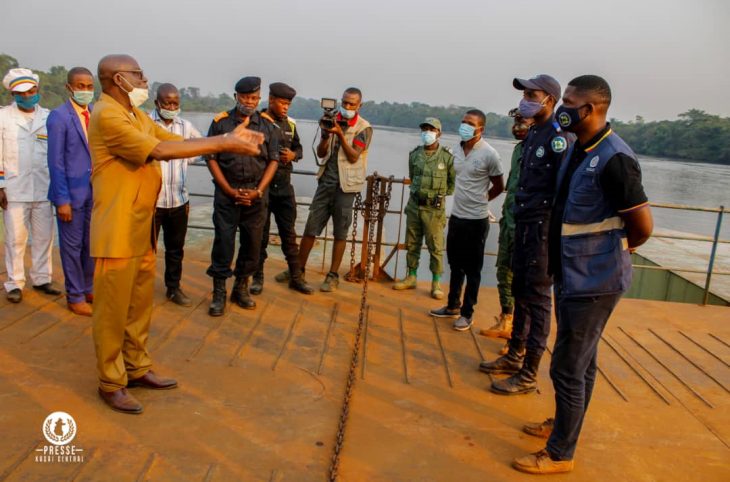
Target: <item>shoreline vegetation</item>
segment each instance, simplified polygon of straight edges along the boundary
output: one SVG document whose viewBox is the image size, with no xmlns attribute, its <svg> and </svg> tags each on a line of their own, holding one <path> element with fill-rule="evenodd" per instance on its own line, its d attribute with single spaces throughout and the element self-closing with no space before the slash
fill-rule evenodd
<svg viewBox="0 0 730 482">
<path fill-rule="evenodd" d="M 687 161 L 696 161 L 730 166 L 730 118 L 711 114 L 697 109 L 678 114 L 678 120 L 645 121 L 640 115 L 628 122 L 611 118 L 612 127 L 638 154 Z M 444 132 L 456 133 L 464 111 L 473 107 L 469 106 L 434 106 L 417 102 L 406 103 L 365 101 L 360 110 L 372 125 L 399 128 L 414 128 L 427 116 L 438 117 L 442 122 Z M 180 87 L 182 111 L 215 113 L 232 108 L 234 100 L 230 94 L 203 95 L 198 87 Z M 40 76 L 42 105 L 50 109 L 55 108 L 67 99 L 65 88 L 67 69 L 62 66 L 52 66 L 48 72 L 33 69 Z M 289 113 L 295 119 L 318 120 L 322 114 L 319 99 L 295 97 Z M 485 136 L 499 138 L 511 138 L 512 119 L 506 115 L 489 112 L 487 118 Z M 9 69 L 18 66 L 17 59 L 5 54 L 0 54 L 0 72 L 4 74 Z M 4 91 L 0 95 L 0 105 L 8 105 L 12 100 L 8 92 Z M 151 81 L 151 98 L 160 83 Z M 148 110 L 154 108 L 151 99 L 142 107 Z"/>
</svg>

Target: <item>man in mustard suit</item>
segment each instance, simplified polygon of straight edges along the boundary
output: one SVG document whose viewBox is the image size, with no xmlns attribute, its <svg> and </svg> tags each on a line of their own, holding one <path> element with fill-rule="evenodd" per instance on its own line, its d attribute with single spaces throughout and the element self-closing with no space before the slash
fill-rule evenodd
<svg viewBox="0 0 730 482">
<path fill-rule="evenodd" d="M 93 338 L 96 350 L 100 397 L 113 409 L 125 413 L 141 414 L 143 407 L 125 388 L 137 386 L 153 389 L 168 389 L 177 387 L 176 380 L 160 378 L 151 370 L 152 362 L 146 346 L 152 312 L 155 269 L 155 239 L 153 225 L 156 200 L 161 186 L 161 174 L 158 161 L 216 153 L 221 151 L 258 154 L 262 136 L 243 127 L 223 136 L 186 140 L 159 127 L 139 107 L 148 97 L 148 83 L 141 68 L 132 57 L 125 55 L 108 55 L 99 62 L 98 73 L 103 92 L 92 114 L 89 129 L 89 144 L 92 160 L 93 207 L 91 221 L 91 256 L 96 258 L 94 278 Z"/>
</svg>

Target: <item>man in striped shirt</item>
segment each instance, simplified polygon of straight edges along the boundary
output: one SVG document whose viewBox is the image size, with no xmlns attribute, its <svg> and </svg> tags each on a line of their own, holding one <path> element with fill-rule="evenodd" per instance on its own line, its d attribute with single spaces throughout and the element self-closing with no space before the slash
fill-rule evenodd
<svg viewBox="0 0 730 482">
<path fill-rule="evenodd" d="M 155 220 L 156 237 L 159 237 L 160 227 L 164 232 L 165 260 L 165 276 L 166 295 L 173 303 L 183 306 L 191 306 L 191 301 L 181 289 L 180 284 L 189 210 L 189 198 L 186 185 L 188 164 L 193 162 L 195 158 L 171 160 L 160 164 L 162 176 L 162 184 L 156 205 Z M 180 109 L 180 95 L 178 90 L 173 84 L 165 83 L 158 87 L 155 103 L 156 108 L 150 114 L 151 118 L 163 128 L 186 139 L 202 137 L 199 131 L 188 121 L 179 117 Z"/>
</svg>

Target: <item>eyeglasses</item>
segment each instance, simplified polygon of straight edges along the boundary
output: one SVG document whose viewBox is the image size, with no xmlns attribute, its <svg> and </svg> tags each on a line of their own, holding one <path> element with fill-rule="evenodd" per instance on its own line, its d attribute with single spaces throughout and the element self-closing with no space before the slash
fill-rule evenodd
<svg viewBox="0 0 730 482">
<path fill-rule="evenodd" d="M 140 79 L 144 78 L 144 74 L 143 70 L 139 69 L 134 69 L 136 70 L 120 70 L 116 72 L 119 73 L 123 73 L 121 72 L 128 73 L 134 73 Z"/>
</svg>

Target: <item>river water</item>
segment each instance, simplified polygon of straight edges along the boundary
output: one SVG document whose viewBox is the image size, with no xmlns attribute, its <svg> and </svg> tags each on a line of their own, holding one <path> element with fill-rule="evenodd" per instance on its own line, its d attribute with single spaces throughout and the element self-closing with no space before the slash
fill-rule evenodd
<svg viewBox="0 0 730 482">
<path fill-rule="evenodd" d="M 639 156 L 646 192 L 651 202 L 713 207 L 730 206 L 730 167 L 700 162 L 691 162 Z M 368 172 L 406 178 L 408 174 L 407 163 L 409 151 L 420 142 L 420 135 L 418 130 L 375 127 L 368 160 Z M 663 209 L 653 209 L 657 229 L 668 229 L 706 236 L 713 236 L 717 214 Z M 294 168 L 302 170 L 317 171 L 311 146 L 318 125 L 312 121 L 298 121 L 298 127 L 304 150 L 304 157 Z M 193 167 L 190 172 L 189 188 L 191 192 L 210 194 L 213 189 L 209 172 L 203 167 Z M 501 155 L 506 178 L 515 141 L 502 139 L 486 139 Z M 316 180 L 309 176 L 294 176 L 293 181 L 298 197 L 312 197 L 316 188 Z M 214 114 L 201 113 L 187 113 L 183 116 L 191 121 L 204 135 Z M 395 241 L 398 233 L 398 216 L 386 217 L 385 236 L 386 241 Z M 487 285 L 495 285 L 493 258 L 486 258 L 482 282 Z M 487 252 L 497 252 L 498 225 L 492 225 L 487 241 Z M 398 209 L 401 197 L 401 185 L 394 185 L 390 209 Z M 427 252 L 423 252 L 418 278 L 428 279 Z M 500 217 L 503 195 L 491 202 L 490 211 Z M 458 136 L 445 134 L 440 143 L 453 146 L 458 143 Z M 730 239 L 730 218 L 723 222 L 722 239 Z M 400 255 L 398 276 L 402 276 L 404 265 L 404 253 Z M 447 212 L 450 212 L 451 200 L 447 200 Z M 403 202 L 409 198 L 406 191 Z M 205 200 L 200 202 L 212 203 L 210 199 Z M 401 229 L 401 240 L 405 237 Z"/>
</svg>

